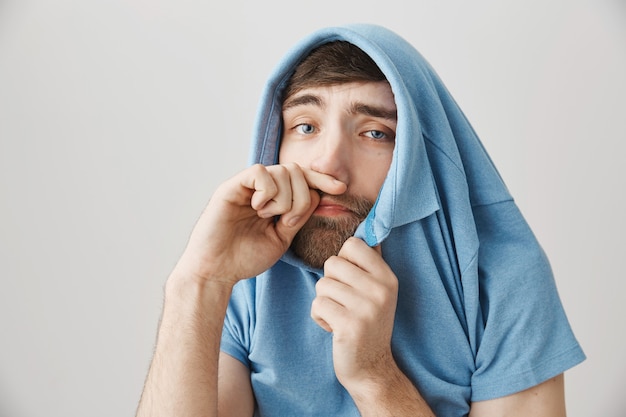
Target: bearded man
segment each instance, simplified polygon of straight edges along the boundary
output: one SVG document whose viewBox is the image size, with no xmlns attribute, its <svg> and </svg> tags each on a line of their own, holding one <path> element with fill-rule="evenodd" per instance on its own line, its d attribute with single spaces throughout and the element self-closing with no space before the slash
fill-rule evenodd
<svg viewBox="0 0 626 417">
<path fill-rule="evenodd" d="M 250 167 L 223 183 L 215 192 L 192 233 L 187 247 L 168 280 L 158 342 L 136 416 L 474 416 L 565 416 L 563 372 L 585 359 L 563 312 L 546 258 L 466 118 L 429 65 L 406 41 L 384 28 L 368 25 L 321 29 L 302 41 L 283 59 L 268 83 L 258 117 Z"/>
</svg>

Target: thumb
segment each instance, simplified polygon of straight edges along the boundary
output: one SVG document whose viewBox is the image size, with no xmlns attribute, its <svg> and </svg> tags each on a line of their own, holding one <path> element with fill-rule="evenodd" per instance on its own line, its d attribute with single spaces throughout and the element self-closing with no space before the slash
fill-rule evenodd
<svg viewBox="0 0 626 417">
<path fill-rule="evenodd" d="M 290 244 L 296 234 L 308 220 L 319 204 L 320 200 L 320 196 L 316 190 L 309 189 L 310 197 L 310 205 L 308 210 L 303 215 L 298 218 L 291 217 L 289 220 L 289 224 L 285 221 L 283 217 L 276 222 L 276 232 L 282 239 Z"/>
</svg>

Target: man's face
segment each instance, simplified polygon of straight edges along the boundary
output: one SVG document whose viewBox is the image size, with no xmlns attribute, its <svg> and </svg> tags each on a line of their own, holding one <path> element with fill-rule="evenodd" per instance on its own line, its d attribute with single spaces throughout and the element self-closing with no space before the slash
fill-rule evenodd
<svg viewBox="0 0 626 417">
<path fill-rule="evenodd" d="M 395 144 L 396 116 L 396 107 L 393 94 L 388 82 L 355 82 L 330 86 L 307 88 L 287 98 L 283 106 L 284 131 L 279 154 L 279 163 L 295 162 L 303 167 L 333 176 L 347 185 L 347 191 L 341 196 L 322 195 L 321 202 L 307 223 L 299 232 L 291 246 L 295 253 L 311 266 L 322 267 L 325 260 L 332 255 L 336 255 L 347 238 L 352 236 L 358 225 L 366 216 L 375 201 L 389 169 Z"/>
</svg>

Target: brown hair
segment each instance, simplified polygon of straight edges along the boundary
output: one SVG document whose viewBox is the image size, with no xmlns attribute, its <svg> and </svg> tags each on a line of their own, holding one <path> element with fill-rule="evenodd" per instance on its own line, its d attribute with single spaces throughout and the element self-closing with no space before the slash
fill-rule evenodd
<svg viewBox="0 0 626 417">
<path fill-rule="evenodd" d="M 314 49 L 304 60 L 299 63 L 287 84 L 283 94 L 283 101 L 299 91 L 312 86 L 326 86 L 357 81 L 386 81 L 385 76 L 372 59 L 358 47 L 346 41 L 335 41 L 321 45 Z"/>
</svg>

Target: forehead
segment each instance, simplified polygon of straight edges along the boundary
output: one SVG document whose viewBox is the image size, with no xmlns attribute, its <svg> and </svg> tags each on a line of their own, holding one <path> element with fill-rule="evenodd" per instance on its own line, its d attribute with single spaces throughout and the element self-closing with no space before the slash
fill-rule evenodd
<svg viewBox="0 0 626 417">
<path fill-rule="evenodd" d="M 389 84 L 387 81 L 364 81 L 362 82 L 352 82 L 337 84 L 308 87 L 298 91 L 284 100 L 283 107 L 283 111 L 288 111 L 293 108 L 308 105 L 313 106 L 326 107 L 336 105 L 351 105 L 355 103 L 362 103 L 379 107 L 383 107 L 391 111 L 395 111 L 396 107 L 393 93 Z"/>
</svg>

